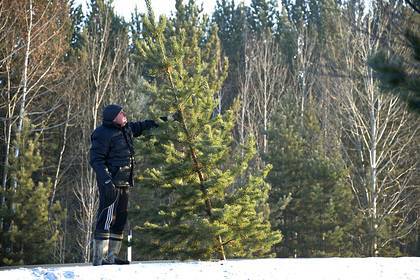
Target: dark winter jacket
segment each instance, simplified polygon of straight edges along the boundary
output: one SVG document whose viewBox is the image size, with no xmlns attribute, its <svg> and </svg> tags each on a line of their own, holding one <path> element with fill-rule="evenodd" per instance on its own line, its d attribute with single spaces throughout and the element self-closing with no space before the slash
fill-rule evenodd
<svg viewBox="0 0 420 280">
<path fill-rule="evenodd" d="M 127 187 L 133 184 L 133 172 L 134 158 L 133 137 L 137 137 L 141 135 L 143 131 L 158 126 L 156 122 L 149 120 L 134 122 L 128 122 L 123 128 L 113 123 L 113 120 L 122 109 L 119 105 L 108 105 L 103 112 L 103 124 L 95 129 L 91 135 L 90 164 L 95 171 L 99 188 L 112 183 L 118 187 Z"/>
</svg>

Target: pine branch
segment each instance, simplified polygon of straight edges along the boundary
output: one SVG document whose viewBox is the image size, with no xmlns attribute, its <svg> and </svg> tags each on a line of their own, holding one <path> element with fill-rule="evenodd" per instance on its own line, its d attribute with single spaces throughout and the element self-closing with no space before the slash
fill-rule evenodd
<svg viewBox="0 0 420 280">
<path fill-rule="evenodd" d="M 410 7 L 415 11 L 418 13 L 420 13 L 420 9 L 416 7 L 413 3 L 410 2 L 412 1 L 406 0 L 405 0 Z"/>
</svg>

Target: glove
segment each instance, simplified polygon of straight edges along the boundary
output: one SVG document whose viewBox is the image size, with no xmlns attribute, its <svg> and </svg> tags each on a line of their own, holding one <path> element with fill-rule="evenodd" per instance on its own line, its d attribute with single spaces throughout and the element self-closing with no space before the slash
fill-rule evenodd
<svg viewBox="0 0 420 280">
<path fill-rule="evenodd" d="M 181 113 L 178 109 L 172 116 L 173 120 L 176 121 L 180 122 L 181 120 Z"/>
<path fill-rule="evenodd" d="M 165 122 L 170 121 L 176 121 L 180 122 L 181 120 L 181 114 L 179 110 L 174 113 L 174 114 L 163 117 L 160 117 L 161 120 Z"/>
</svg>

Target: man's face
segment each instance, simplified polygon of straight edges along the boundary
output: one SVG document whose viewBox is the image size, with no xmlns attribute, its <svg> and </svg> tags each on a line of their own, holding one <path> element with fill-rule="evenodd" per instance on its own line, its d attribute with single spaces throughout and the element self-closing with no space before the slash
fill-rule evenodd
<svg viewBox="0 0 420 280">
<path fill-rule="evenodd" d="M 122 127 L 124 127 L 125 126 L 127 122 L 127 118 L 124 112 L 122 111 L 120 111 L 118 115 L 114 118 L 113 122 Z"/>
</svg>

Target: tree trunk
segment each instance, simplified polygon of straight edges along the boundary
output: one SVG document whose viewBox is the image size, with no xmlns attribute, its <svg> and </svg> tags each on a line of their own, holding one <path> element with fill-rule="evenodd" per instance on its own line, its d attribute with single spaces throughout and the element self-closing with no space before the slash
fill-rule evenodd
<svg viewBox="0 0 420 280">
<path fill-rule="evenodd" d="M 26 110 L 27 86 L 28 88 L 28 69 L 30 52 L 31 44 L 32 37 L 31 36 L 33 20 L 33 11 L 32 0 L 29 0 L 29 17 L 27 33 L 25 53 L 23 73 L 21 81 L 22 87 L 22 93 L 20 109 L 19 114 L 19 119 L 17 128 L 17 132 L 18 138 L 21 133 L 23 129 L 23 121 L 25 116 Z M 19 148 L 16 148 L 15 153 L 15 158 L 19 158 Z"/>
<path fill-rule="evenodd" d="M 377 113 L 380 100 L 374 93 L 373 84 L 373 80 L 371 71 L 369 71 L 369 82 L 371 83 L 370 98 L 370 140 L 371 146 L 369 147 L 370 161 L 370 180 L 369 180 L 371 187 L 370 186 L 371 196 L 371 205 L 370 207 L 372 212 L 371 215 L 372 222 L 371 223 L 371 231 L 373 235 L 371 253 L 372 251 L 372 256 L 378 256 L 378 247 L 377 234 L 378 227 L 377 200 L 378 196 L 377 189 L 377 161 L 376 157 L 377 149 Z"/>
<path fill-rule="evenodd" d="M 67 140 L 67 133 L 69 124 L 71 108 L 69 103 L 68 102 L 67 109 L 67 113 L 66 120 L 63 133 L 63 141 L 59 156 L 53 184 L 53 188 L 50 200 L 49 206 L 51 209 L 51 207 L 54 202 L 56 192 L 59 181 L 59 178 L 64 152 L 66 148 Z"/>
</svg>

